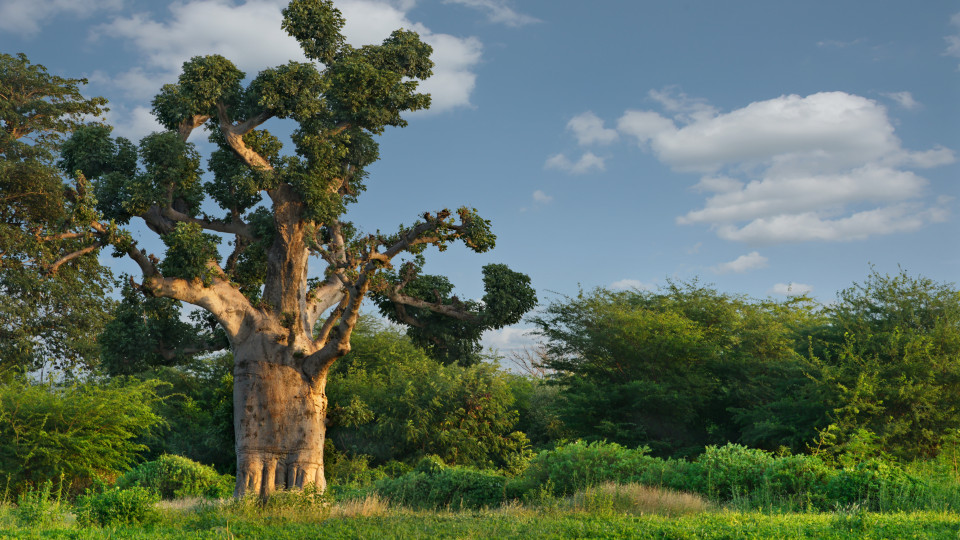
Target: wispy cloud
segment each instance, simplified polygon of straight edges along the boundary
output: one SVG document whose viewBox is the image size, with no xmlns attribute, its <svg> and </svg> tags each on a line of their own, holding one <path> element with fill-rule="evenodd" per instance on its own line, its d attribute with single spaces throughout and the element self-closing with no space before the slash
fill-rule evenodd
<svg viewBox="0 0 960 540">
<path fill-rule="evenodd" d="M 518 27 L 539 22 L 535 17 L 520 13 L 513 9 L 507 0 L 444 0 L 444 3 L 462 5 L 482 11 L 486 13 L 489 21 L 503 24 L 513 27 Z"/>
<path fill-rule="evenodd" d="M 732 261 L 716 265 L 710 269 L 717 274 L 736 273 L 744 273 L 748 271 L 764 268 L 768 265 L 768 258 L 755 251 L 748 254 L 743 255 Z"/>
<path fill-rule="evenodd" d="M 810 285 L 801 283 L 792 282 L 788 283 L 776 283 L 767 293 L 782 296 L 800 296 L 811 293 L 814 289 L 814 287 Z"/>
<path fill-rule="evenodd" d="M 545 168 L 557 170 L 573 174 L 584 174 L 595 171 L 601 171 L 605 170 L 605 158 L 597 156 L 591 152 L 586 152 L 575 162 L 572 161 L 563 154 L 557 154 L 548 158 L 545 163 Z"/>
<path fill-rule="evenodd" d="M 653 283 L 649 283 L 634 279 L 623 279 L 610 284 L 610 290 L 626 290 L 649 291 L 655 290 L 657 286 Z"/>
<path fill-rule="evenodd" d="M 955 57 L 960 57 L 960 11 L 951 17 L 950 23 L 955 29 L 954 33 L 945 37 L 947 43 L 947 47 L 943 54 Z"/>
<path fill-rule="evenodd" d="M 905 109 L 910 110 L 920 109 L 921 105 L 918 101 L 916 101 L 911 92 L 905 91 L 900 92 L 884 93 L 882 95 L 892 100 Z"/>
<path fill-rule="evenodd" d="M 554 198 L 541 190 L 535 190 L 532 195 L 533 201 L 538 204 L 547 204 L 553 201 Z"/>
</svg>

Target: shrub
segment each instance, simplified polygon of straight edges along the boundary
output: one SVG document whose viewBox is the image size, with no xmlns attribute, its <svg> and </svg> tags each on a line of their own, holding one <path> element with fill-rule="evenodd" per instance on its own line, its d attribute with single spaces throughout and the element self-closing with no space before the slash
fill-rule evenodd
<svg viewBox="0 0 960 540">
<path fill-rule="evenodd" d="M 531 461 L 523 476 L 524 488 L 529 489 L 550 484 L 553 495 L 570 495 L 586 487 L 606 482 L 626 482 L 638 476 L 641 471 L 657 460 L 647 455 L 646 447 L 633 450 L 614 443 L 598 442 L 588 443 L 577 441 L 573 443 L 559 445 L 555 449 L 538 453 Z"/>
<path fill-rule="evenodd" d="M 78 497 L 75 510 L 77 521 L 81 526 L 88 527 L 93 525 L 108 526 L 144 524 L 152 523 L 158 520 L 159 514 L 154 505 L 159 501 L 159 496 L 154 492 L 145 488 L 136 486 L 127 489 L 111 488 L 99 493 L 91 493 Z"/>
<path fill-rule="evenodd" d="M 48 479 L 63 476 L 68 486 L 76 488 L 103 476 L 109 477 L 127 469 L 144 447 L 134 439 L 163 421 L 152 408 L 159 399 L 156 393 L 159 381 L 112 380 L 105 382 L 87 382 L 61 387 L 16 380 L 0 385 L 0 476 L 10 476 L 12 486 L 38 485 Z"/>
<path fill-rule="evenodd" d="M 53 482 L 49 480 L 37 487 L 26 489 L 20 493 L 17 499 L 17 507 L 14 513 L 17 521 L 21 526 L 32 527 L 40 527 L 54 523 L 62 518 L 64 510 L 61 504 L 62 488 L 58 490 L 54 499 Z"/>
<path fill-rule="evenodd" d="M 867 510 L 883 511 L 911 509 L 916 505 L 915 500 L 925 491 L 925 484 L 921 479 L 906 472 L 894 464 L 879 460 L 869 460 L 852 467 L 847 467 L 837 472 L 826 486 L 829 500 L 837 505 L 847 506 L 856 504 Z"/>
<path fill-rule="evenodd" d="M 507 477 L 499 473 L 484 471 L 462 467 L 448 467 L 438 458 L 431 456 L 422 459 L 414 471 L 393 479 L 385 479 L 378 482 L 376 488 L 378 494 L 389 499 L 393 503 L 400 504 L 414 508 L 437 509 L 449 508 L 454 509 L 493 507 L 502 504 L 506 498 Z"/>
<path fill-rule="evenodd" d="M 233 491 L 234 478 L 229 475 L 220 475 L 212 467 L 201 464 L 184 457 L 172 455 L 163 455 L 154 461 L 143 463 L 126 473 L 117 480 L 117 487 L 122 489 L 134 486 L 140 486 L 155 492 L 163 499 L 172 499 L 193 496 L 216 498 L 229 497 Z"/>
<path fill-rule="evenodd" d="M 706 475 L 704 490 L 706 494 L 722 499 L 732 498 L 757 491 L 763 484 L 768 470 L 772 468 L 775 458 L 770 454 L 762 450 L 749 448 L 736 444 L 728 444 L 722 447 L 708 446 L 705 451 L 696 461 L 701 464 Z"/>
</svg>

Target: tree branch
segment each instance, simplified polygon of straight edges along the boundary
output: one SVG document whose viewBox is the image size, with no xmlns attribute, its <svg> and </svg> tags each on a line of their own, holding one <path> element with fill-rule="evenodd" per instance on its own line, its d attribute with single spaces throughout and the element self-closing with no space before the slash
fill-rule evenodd
<svg viewBox="0 0 960 540">
<path fill-rule="evenodd" d="M 203 229 L 224 233 L 233 234 L 251 241 L 256 239 L 253 235 L 248 225 L 240 220 L 235 220 L 228 223 L 213 221 L 192 217 L 169 206 L 160 211 L 161 215 L 166 218 L 175 221 L 185 222 L 199 225 Z"/>
<path fill-rule="evenodd" d="M 459 309 L 453 305 L 444 304 L 437 302 L 427 302 L 414 297 L 402 294 L 396 291 L 389 291 L 384 294 L 392 301 L 398 304 L 430 310 L 456 319 L 478 324 L 480 321 L 477 316 L 469 312 Z"/>
<path fill-rule="evenodd" d="M 208 120 L 212 117 L 208 115 L 192 115 L 181 122 L 178 129 L 179 135 L 182 141 L 187 141 L 193 130 L 203 125 Z"/>
<path fill-rule="evenodd" d="M 309 328 L 313 328 L 322 313 L 334 305 L 340 302 L 345 295 L 342 290 L 343 286 L 340 281 L 336 276 L 331 276 L 326 282 L 312 290 L 308 293 L 307 297 L 311 299 L 308 303 L 307 309 Z"/>
<path fill-rule="evenodd" d="M 50 266 L 47 271 L 48 275 L 53 275 L 58 271 L 59 267 L 68 262 L 82 256 L 92 252 L 104 246 L 99 242 L 95 242 L 95 243 L 82 249 L 71 253 L 61 258 Z"/>
<path fill-rule="evenodd" d="M 242 137 L 256 127 L 264 122 L 273 115 L 266 113 L 261 113 L 239 125 L 234 124 L 230 121 L 225 104 L 217 103 L 219 125 L 227 143 L 243 162 L 255 170 L 272 171 L 274 167 L 258 153 L 249 147 L 243 142 Z"/>
</svg>

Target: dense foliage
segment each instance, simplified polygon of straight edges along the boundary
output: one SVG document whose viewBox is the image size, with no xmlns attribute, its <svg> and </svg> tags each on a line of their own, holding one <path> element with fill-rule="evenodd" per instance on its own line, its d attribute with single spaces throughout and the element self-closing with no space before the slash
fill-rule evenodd
<svg viewBox="0 0 960 540">
<path fill-rule="evenodd" d="M 183 457 L 169 454 L 161 456 L 155 460 L 143 463 L 127 472 L 117 480 L 116 486 L 121 489 L 137 486 L 145 488 L 153 492 L 162 499 L 173 499 L 189 497 L 201 497 L 220 498 L 229 497 L 233 491 L 234 478 L 228 475 L 220 475 L 213 468 Z"/>
<path fill-rule="evenodd" d="M 464 367 L 439 363 L 413 344 L 401 330 L 379 324 L 375 319 L 367 318 L 359 325 L 353 341 L 353 351 L 337 364 L 328 383 L 332 424 L 329 436 L 337 450 L 354 456 L 369 455 L 374 465 L 396 460 L 415 463 L 423 456 L 435 455 L 450 464 L 513 469 L 521 467 L 528 450 L 526 437 L 515 429 L 518 419 L 506 374 L 487 364 Z"/>
<path fill-rule="evenodd" d="M 84 367 L 96 361 L 95 337 L 103 327 L 111 302 L 102 292 L 110 286 L 110 274 L 94 257 L 68 258 L 64 255 L 88 247 L 91 240 L 80 230 L 94 215 L 92 193 L 85 179 L 65 175 L 57 165 L 58 151 L 66 136 L 89 117 L 104 113 L 104 98 L 85 99 L 78 89 L 87 81 L 50 75 L 43 66 L 31 64 L 23 53 L 16 56 L 0 53 L 0 220 L 0 365 L 33 370 L 49 364 L 59 368 Z"/>
<path fill-rule="evenodd" d="M 101 477 L 114 477 L 131 466 L 146 447 L 136 441 L 137 437 L 153 429 L 164 420 L 155 411 L 159 382 L 115 379 L 103 382 L 94 381 L 59 386 L 16 380 L 0 385 L 0 473 L 16 491 L 30 485 L 61 477 L 76 490 Z"/>
<path fill-rule="evenodd" d="M 776 412 L 784 395 L 805 397 L 814 392 L 805 373 L 810 364 L 795 349 L 801 329 L 817 318 L 809 304 L 800 299 L 785 303 L 761 302 L 723 294 L 697 283 L 673 284 L 658 292 L 600 290 L 551 303 L 534 321 L 547 343 L 547 356 L 542 365 L 552 370 L 552 381 L 560 387 L 560 414 L 567 427 L 580 437 L 595 440 L 606 439 L 628 445 L 648 445 L 655 455 L 690 456 L 701 452 L 705 446 L 740 440 L 750 431 L 754 444 L 767 447 L 785 445 L 796 448 L 813 438 L 813 428 L 826 412 L 822 404 L 794 404 Z M 751 412 L 764 407 L 764 425 L 758 426 Z"/>
</svg>

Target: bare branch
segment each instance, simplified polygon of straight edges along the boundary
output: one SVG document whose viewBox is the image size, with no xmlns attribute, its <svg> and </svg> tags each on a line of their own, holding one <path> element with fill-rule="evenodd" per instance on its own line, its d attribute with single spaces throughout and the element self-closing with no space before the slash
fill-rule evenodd
<svg viewBox="0 0 960 540">
<path fill-rule="evenodd" d="M 61 258 L 50 266 L 46 272 L 51 275 L 55 274 L 62 265 L 70 261 L 99 249 L 104 246 L 99 241 L 93 244 L 77 251 L 71 253 Z"/>
<path fill-rule="evenodd" d="M 91 234 L 88 230 L 83 232 L 79 232 L 65 233 L 54 235 L 50 235 L 38 238 L 41 241 L 46 242 L 54 240 L 74 239 L 87 237 Z"/>
<path fill-rule="evenodd" d="M 473 323 L 479 323 L 479 317 L 454 305 L 450 304 L 443 304 L 439 302 L 427 302 L 414 297 L 402 294 L 394 291 L 386 292 L 386 295 L 390 300 L 398 304 L 414 307 L 426 309 L 461 320 Z"/>
<path fill-rule="evenodd" d="M 218 102 L 217 107 L 219 124 L 227 143 L 230 147 L 244 163 L 255 170 L 272 171 L 274 167 L 258 153 L 249 147 L 243 142 L 242 137 L 260 124 L 269 119 L 271 115 L 264 113 L 259 114 L 240 125 L 236 125 L 231 122 L 224 104 Z"/>
<path fill-rule="evenodd" d="M 321 314 L 334 305 L 340 302 L 345 295 L 341 281 L 335 276 L 331 276 L 326 282 L 310 291 L 307 296 L 310 300 L 307 307 L 308 322 L 311 329 L 314 327 Z"/>
<path fill-rule="evenodd" d="M 208 120 L 212 117 L 208 115 L 193 115 L 182 121 L 178 129 L 179 135 L 182 141 L 186 141 L 189 137 L 193 130 L 203 125 Z"/>
<path fill-rule="evenodd" d="M 330 314 L 325 321 L 318 334 L 316 341 L 319 344 L 326 345 L 332 330 L 342 315 L 348 303 L 349 295 L 345 294 L 339 299 L 339 304 Z"/>
<path fill-rule="evenodd" d="M 203 229 L 224 233 L 233 234 L 248 240 L 255 240 L 255 238 L 250 230 L 249 226 L 241 220 L 236 220 L 226 223 L 192 217 L 169 206 L 161 210 L 162 216 L 171 220 L 195 224 L 199 225 Z"/>
<path fill-rule="evenodd" d="M 132 244 L 127 251 L 128 256 L 136 262 L 140 268 L 145 280 L 153 276 L 160 275 L 156 267 L 157 260 L 155 256 L 149 255 L 144 251 L 138 249 Z M 108 233 L 107 226 L 95 221 L 91 223 L 91 227 L 99 233 L 104 234 Z"/>
</svg>

